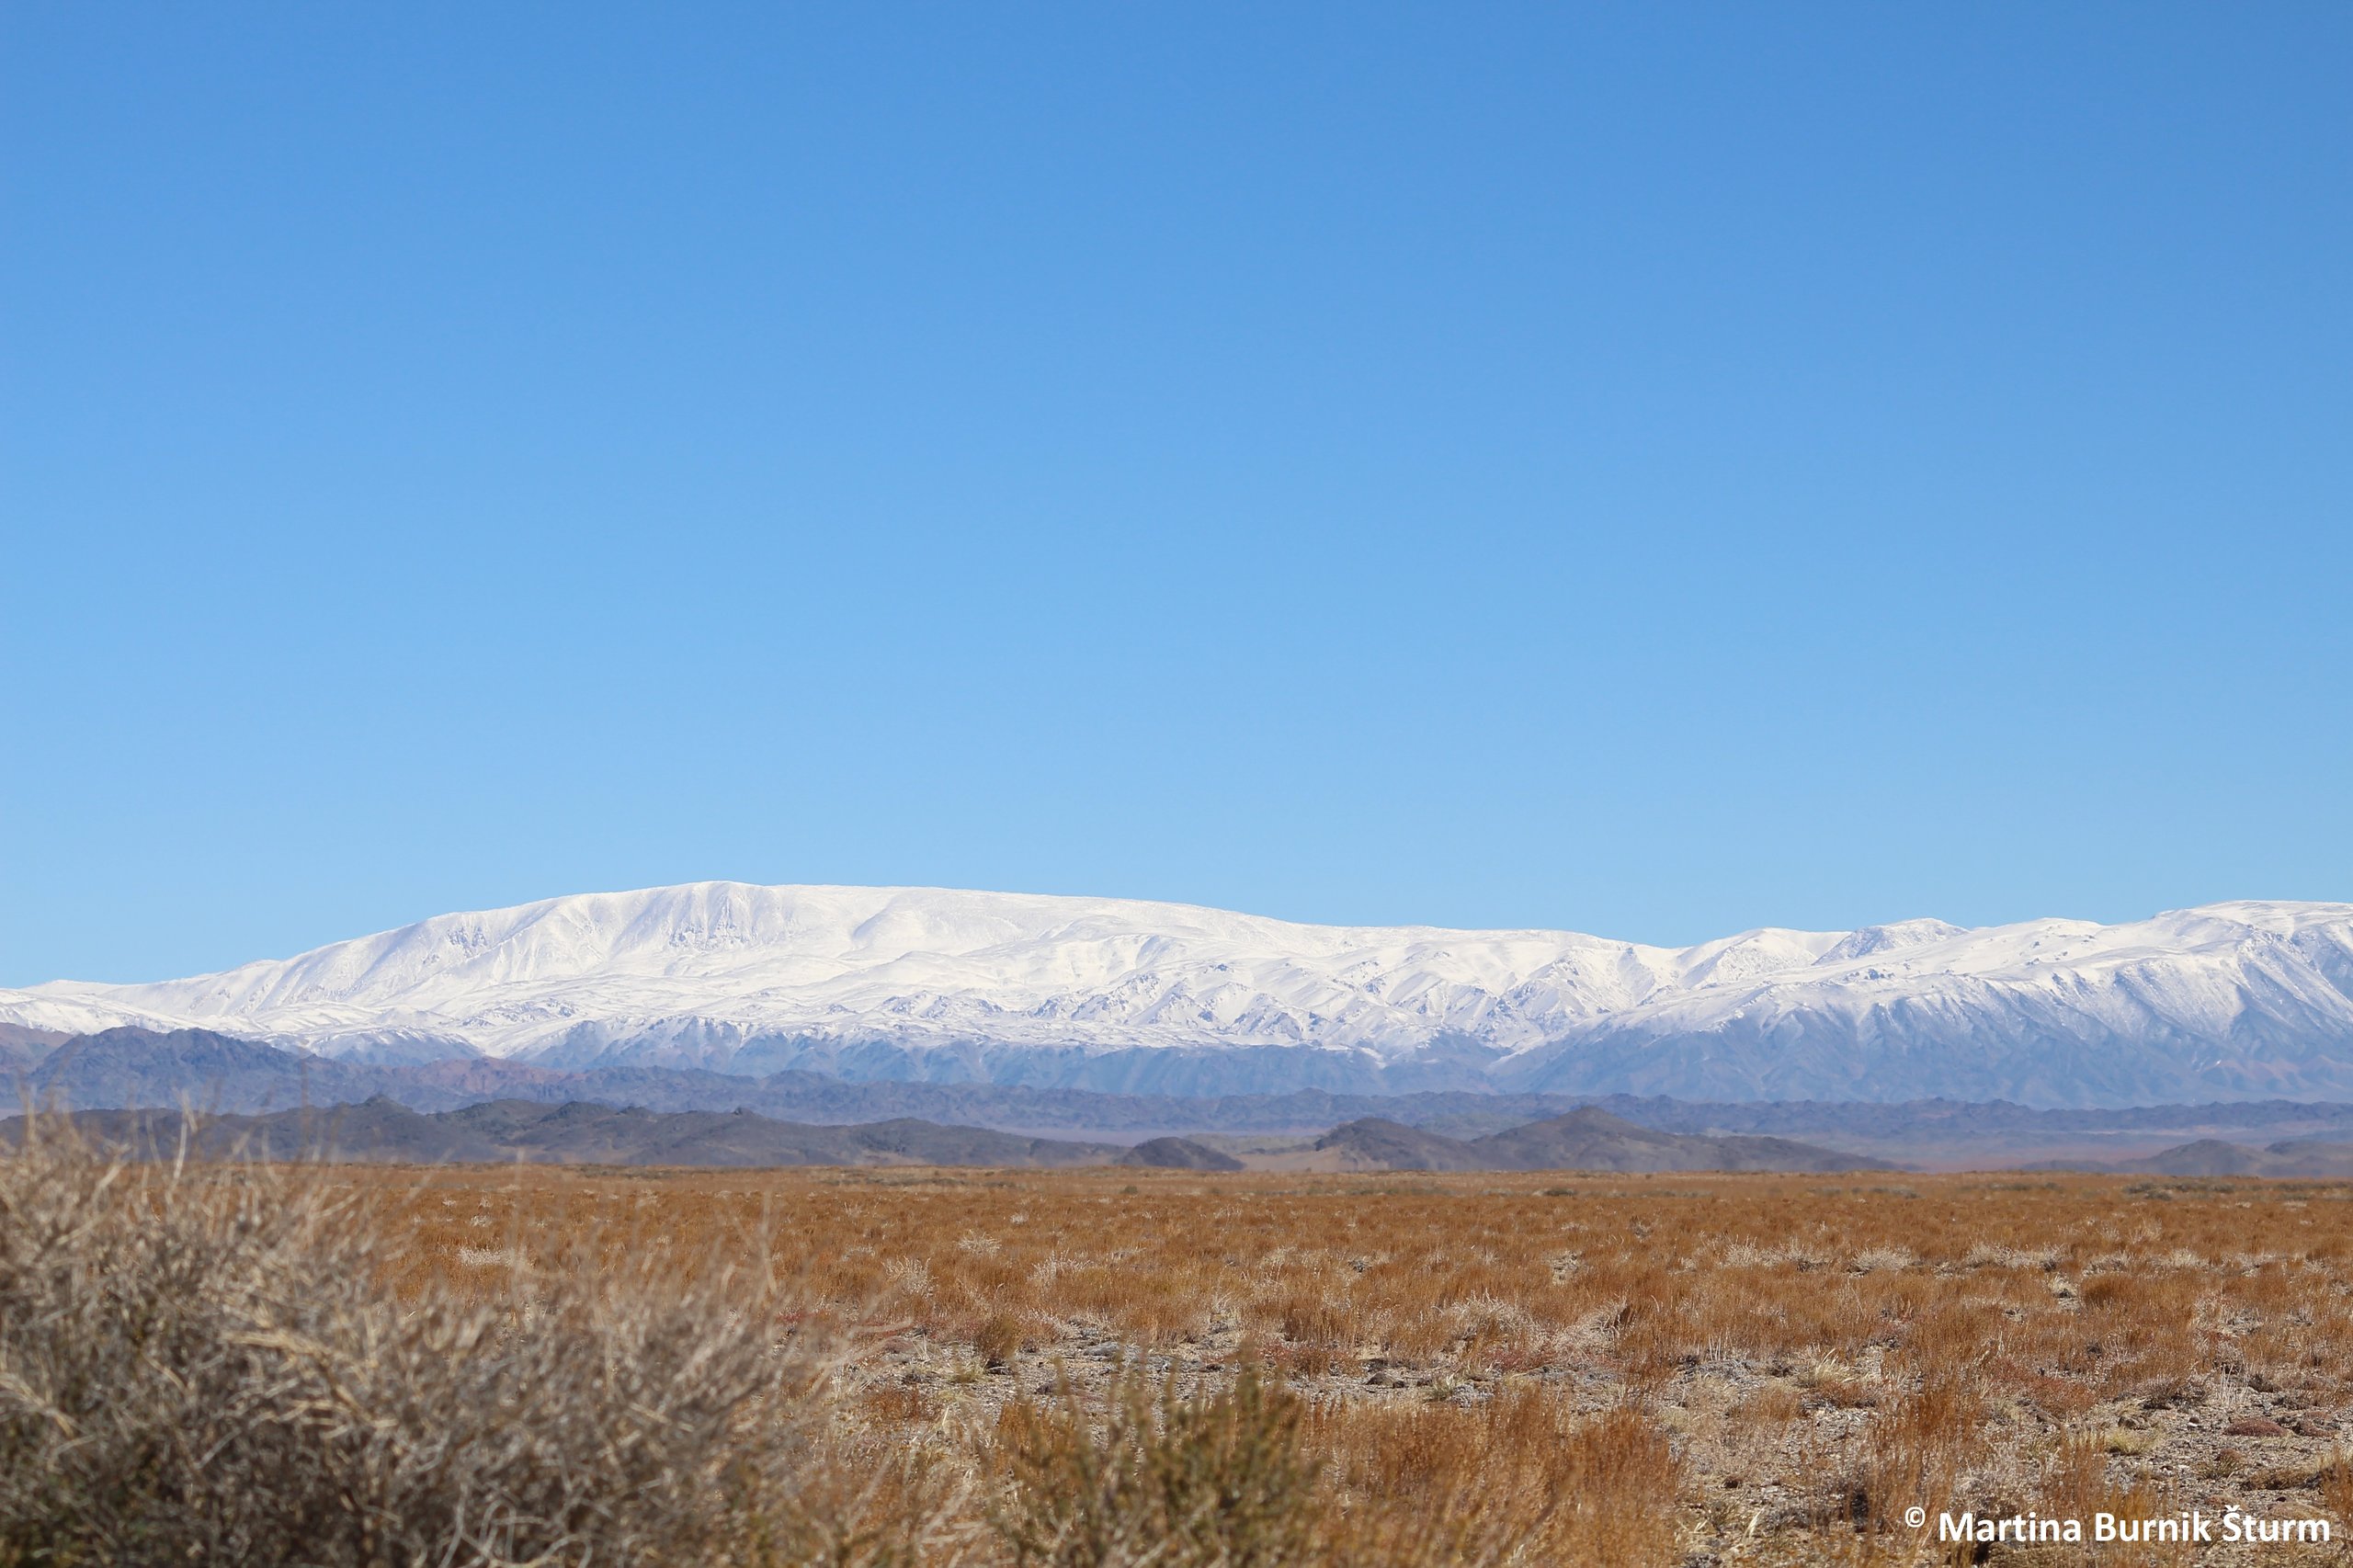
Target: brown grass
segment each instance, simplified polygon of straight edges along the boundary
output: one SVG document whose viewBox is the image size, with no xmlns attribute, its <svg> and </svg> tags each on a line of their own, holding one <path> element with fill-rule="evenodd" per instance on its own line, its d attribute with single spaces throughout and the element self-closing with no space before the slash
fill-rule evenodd
<svg viewBox="0 0 2353 1568">
<path fill-rule="evenodd" d="M 1322 1176 L 1101 1172 L 392 1170 L 338 1167 L 303 1179 L 364 1233 L 373 1299 L 500 1314 L 560 1278 L 655 1278 L 673 1290 L 722 1274 L 775 1304 L 774 1333 L 825 1345 L 823 1438 L 804 1437 L 799 1488 L 841 1500 L 792 1514 L 806 1521 L 931 1510 L 892 1546 L 843 1528 L 853 1548 L 926 1561 L 1128 1562 L 1040 1543 L 1182 1537 L 1173 1519 L 1212 1520 L 1177 1561 L 1673 1563 L 1693 1553 L 1769 1562 L 1943 1561 L 1904 1511 L 2241 1508 L 2338 1517 L 2353 1494 L 2338 1437 L 2353 1362 L 2353 1191 L 2331 1185 L 1911 1176 L 1899 1187 L 1824 1176 Z M 1256 1510 L 1305 1532 L 1258 1560 L 1267 1528 L 1220 1536 Z M 1282 1502 L 1253 1501 L 1218 1466 L 1243 1453 Z M 2222 1426 L 2245 1415 L 2278 1419 L 2285 1436 L 2223 1439 Z M 1099 1505 L 1081 1518 L 1046 1506 L 1058 1488 Z M 2089 1562 L 2175 1561 L 2109 1548 Z"/>
</svg>

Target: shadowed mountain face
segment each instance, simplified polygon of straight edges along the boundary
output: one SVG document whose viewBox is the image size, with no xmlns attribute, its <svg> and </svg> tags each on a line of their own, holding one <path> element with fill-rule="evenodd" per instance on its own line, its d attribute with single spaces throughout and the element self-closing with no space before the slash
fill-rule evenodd
<svg viewBox="0 0 2353 1568">
<path fill-rule="evenodd" d="M 306 1103 L 333 1105 L 364 1099 L 384 1087 L 379 1069 L 295 1053 L 259 1042 L 195 1028 L 161 1033 L 122 1027 L 65 1040 L 32 1063 L 23 1081 L 35 1103 L 70 1108 L 199 1108 L 232 1112 L 295 1108 Z"/>
<path fill-rule="evenodd" d="M 1319 1153 L 1337 1153 L 1358 1168 L 1449 1171 L 1580 1170 L 1626 1172 L 1709 1171 L 1814 1172 L 1894 1168 L 1886 1162 L 1774 1137 L 1682 1135 L 1645 1129 L 1594 1108 L 1468 1141 L 1460 1141 L 1380 1119 L 1363 1119 L 1336 1129 L 1313 1145 Z"/>
<path fill-rule="evenodd" d="M 59 1045 L 71 1037 L 61 1031 L 0 1023 L 0 1071 L 22 1072 L 34 1066 L 46 1058 Z"/>
</svg>

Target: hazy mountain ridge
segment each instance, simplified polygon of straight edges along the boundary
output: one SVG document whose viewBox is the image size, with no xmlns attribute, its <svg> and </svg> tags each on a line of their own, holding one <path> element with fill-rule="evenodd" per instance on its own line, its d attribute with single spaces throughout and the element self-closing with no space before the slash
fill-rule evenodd
<svg viewBox="0 0 2353 1568">
<path fill-rule="evenodd" d="M 775 888 L 705 883 L 457 915 L 209 976 L 139 986 L 60 983 L 0 994 L 0 1024 L 47 1031 L 197 1027 L 377 1065 L 486 1055 L 561 1069 L 660 1066 L 762 1075 L 794 1067 L 848 1080 L 962 1081 L 1132 1094 L 1388 1093 L 1453 1088 L 1715 1099 L 2014 1099 L 2057 1106 L 2265 1097 L 2353 1097 L 2353 904 L 2221 903 L 2112 926 L 2053 919 L 1975 930 L 1922 919 L 1835 934 L 1765 929 L 1677 950 L 1561 932 L 1314 926 L 1182 905 L 920 889 Z"/>
<path fill-rule="evenodd" d="M 1110 1165 L 1215 1172 L 1242 1171 L 1246 1162 L 1187 1139 L 1160 1137 L 1131 1147 L 1040 1138 L 908 1119 L 847 1126 L 793 1123 L 745 1112 L 660 1112 L 578 1102 L 486 1101 L 455 1110 L 420 1113 L 381 1096 L 356 1105 L 210 1118 L 176 1110 L 83 1111 L 71 1118 L 81 1132 L 139 1157 L 382 1162 L 416 1164 L 512 1162 L 681 1166 L 899 1165 L 1050 1168 Z M 1694 1137 L 1657 1133 L 1590 1108 L 1474 1141 L 1460 1142 L 1375 1119 L 1346 1123 L 1314 1146 L 1339 1153 L 1331 1168 L 1375 1170 L 1825 1171 L 1887 1167 L 1880 1162 L 1779 1139 Z M 24 1122 L 0 1122 L 0 1143 L 24 1136 Z"/>
<path fill-rule="evenodd" d="M 1475 1139 L 1459 1140 L 1382 1119 L 1365 1119 L 1340 1125 L 1313 1144 L 1318 1153 L 1339 1154 L 1358 1168 L 1449 1171 L 1584 1170 L 1635 1173 L 1686 1171 L 1823 1172 L 1895 1169 L 1889 1162 L 1775 1137 L 1689 1135 L 1660 1132 L 1588 1107 L 1550 1119 L 1525 1124 Z"/>
<path fill-rule="evenodd" d="M 825 1126 L 912 1120 L 1121 1143 L 1205 1137 L 1237 1147 L 1360 1122 L 1466 1142 L 1591 1108 L 1665 1135 L 1800 1140 L 1873 1159 L 1979 1169 L 2051 1162 L 2079 1168 L 2142 1169 L 2179 1144 L 2242 1147 L 2244 1138 L 2353 1148 L 2353 1104 L 2250 1100 L 2105 1109 L 2039 1109 L 2006 1102 L 1699 1102 L 1654 1097 L 1428 1091 L 1392 1096 L 1336 1096 L 1320 1091 L 1196 1098 L 983 1085 L 851 1082 L 790 1070 L 757 1079 L 697 1070 L 613 1067 L 575 1074 L 494 1058 L 378 1066 L 321 1059 L 200 1030 L 164 1035 L 127 1028 L 64 1041 L 15 1074 L 19 1090 L 33 1105 L 85 1111 L 193 1108 L 214 1116 L 255 1116 L 380 1100 L 426 1115 L 493 1102 L 552 1106 L 585 1103 L 659 1114 L 748 1112 L 776 1120 Z"/>
<path fill-rule="evenodd" d="M 2260 1147 L 2218 1139 L 2203 1139 L 2132 1157 L 2105 1162 L 2084 1159 L 2043 1161 L 2029 1169 L 2156 1175 L 2188 1177 L 2256 1177 L 2340 1183 L 2353 1179 L 2353 1143 L 2321 1140 L 2283 1140 Z"/>
<path fill-rule="evenodd" d="M 430 1164 L 538 1161 L 569 1164 L 719 1166 L 916 1165 L 1035 1168 L 1110 1164 L 1133 1152 L 1098 1143 L 1021 1137 L 990 1130 L 903 1119 L 852 1126 L 798 1124 L 743 1112 L 658 1112 L 584 1103 L 483 1102 L 456 1110 L 421 1113 L 381 1096 L 355 1105 L 282 1111 L 266 1115 L 190 1116 L 179 1111 L 87 1111 L 74 1114 L 74 1123 L 86 1134 L 145 1158 L 169 1158 L 184 1146 L 197 1157 Z M 21 1124 L 0 1123 L 0 1138 L 21 1136 Z"/>
</svg>

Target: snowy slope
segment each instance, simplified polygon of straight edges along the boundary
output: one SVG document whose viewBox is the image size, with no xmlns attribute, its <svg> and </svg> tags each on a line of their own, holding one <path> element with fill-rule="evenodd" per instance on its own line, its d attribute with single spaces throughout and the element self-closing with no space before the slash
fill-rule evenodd
<svg viewBox="0 0 2353 1568">
<path fill-rule="evenodd" d="M 1677 950 L 1560 932 L 1306 926 L 1181 904 L 945 891 L 700 883 L 453 915 L 212 975 L 139 986 L 56 983 L 0 995 L 0 1021 L 50 1028 L 199 1026 L 346 1055 L 494 1054 L 573 1065 L 623 1062 L 762 1072 L 794 1064 L 862 1076 L 961 1078 L 1215 1092 L 1474 1085 L 1749 1097 L 1894 1098 L 1935 1093 L 2087 1104 L 2281 1094 L 2353 1096 L 2353 904 L 2217 904 L 2112 927 L 2055 919 L 1972 931 L 1926 919 L 1839 934 L 1767 929 Z"/>
</svg>

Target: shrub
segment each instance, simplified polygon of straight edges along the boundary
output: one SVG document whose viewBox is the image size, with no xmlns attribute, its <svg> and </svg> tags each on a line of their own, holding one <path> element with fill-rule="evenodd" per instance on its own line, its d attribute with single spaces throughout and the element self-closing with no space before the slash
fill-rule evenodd
<svg viewBox="0 0 2353 1568">
<path fill-rule="evenodd" d="M 1008 1313 L 995 1312 L 984 1319 L 974 1333 L 972 1341 L 975 1353 L 991 1368 L 1001 1368 L 1010 1363 L 1023 1346 L 1023 1330 L 1019 1321 Z"/>
<path fill-rule="evenodd" d="M 1182 1400 L 1172 1382 L 1154 1393 L 1140 1370 L 1130 1369 L 1113 1385 L 1103 1430 L 1096 1431 L 1074 1399 L 1047 1413 L 1025 1404 L 1009 1405 L 999 1427 L 1010 1471 L 1013 1500 L 995 1522 L 1015 1562 L 1047 1568 L 1277 1568 L 1307 1560 L 1324 1508 L 1316 1466 L 1301 1450 L 1299 1402 L 1246 1365 L 1228 1389 L 1208 1399 Z"/>
<path fill-rule="evenodd" d="M 58 1128 L 35 1125 L 0 1163 L 0 1562 L 385 1565 L 542 1562 L 662 1564 L 730 1556 L 789 1560 L 844 1540 L 842 1508 L 809 1509 L 824 1469 L 812 1420 L 814 1358 L 776 1344 L 757 1297 L 716 1275 L 668 1283 L 575 1272 L 516 1278 L 507 1301 L 469 1303 L 433 1294 L 404 1303 L 379 1280 L 366 1225 L 313 1175 L 240 1166 L 201 1168 L 109 1161 Z"/>
</svg>

